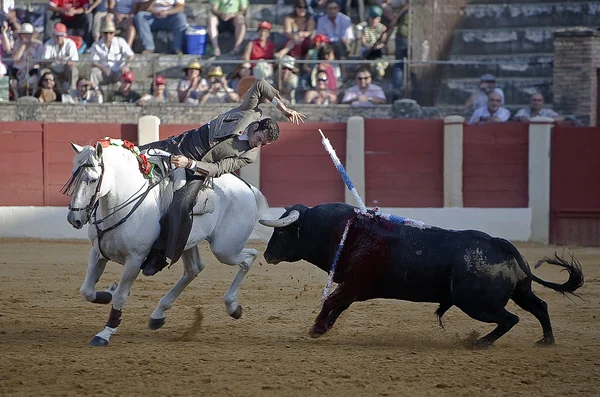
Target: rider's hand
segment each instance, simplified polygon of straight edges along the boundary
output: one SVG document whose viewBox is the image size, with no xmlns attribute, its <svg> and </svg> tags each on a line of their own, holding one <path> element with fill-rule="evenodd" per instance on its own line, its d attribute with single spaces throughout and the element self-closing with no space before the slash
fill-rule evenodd
<svg viewBox="0 0 600 397">
<path fill-rule="evenodd" d="M 171 162 L 175 167 L 180 168 L 186 168 L 190 162 L 191 160 L 184 156 L 180 155 L 175 155 L 171 156 Z"/>
<path fill-rule="evenodd" d="M 288 120 L 294 124 L 299 125 L 300 123 L 304 123 L 304 118 L 305 120 L 306 116 L 294 110 L 286 108 L 283 112 L 283 113 Z"/>
</svg>

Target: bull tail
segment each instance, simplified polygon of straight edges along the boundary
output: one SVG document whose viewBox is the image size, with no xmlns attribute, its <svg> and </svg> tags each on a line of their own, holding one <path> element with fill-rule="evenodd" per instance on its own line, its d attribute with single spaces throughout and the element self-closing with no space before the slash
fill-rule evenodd
<svg viewBox="0 0 600 397">
<path fill-rule="evenodd" d="M 529 265 L 524 259 L 520 253 L 514 245 L 505 239 L 495 239 L 499 241 L 505 251 L 515 258 L 519 266 L 528 277 L 537 283 L 558 292 L 564 294 L 569 293 L 575 295 L 574 292 L 584 284 L 584 277 L 580 263 L 572 254 L 569 262 L 555 253 L 554 258 L 544 257 L 539 260 L 535 266 L 537 268 L 545 263 L 561 267 L 568 272 L 569 276 L 568 280 L 562 284 L 546 281 L 536 276 L 532 273 Z"/>
</svg>

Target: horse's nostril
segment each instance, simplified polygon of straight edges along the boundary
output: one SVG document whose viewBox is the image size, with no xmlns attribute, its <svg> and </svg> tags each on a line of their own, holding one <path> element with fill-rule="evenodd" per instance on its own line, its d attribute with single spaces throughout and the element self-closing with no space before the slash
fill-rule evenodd
<svg viewBox="0 0 600 397">
<path fill-rule="evenodd" d="M 77 228 L 81 228 L 82 226 L 82 225 L 81 221 L 77 220 L 76 222 L 75 220 L 75 227 Z"/>
</svg>

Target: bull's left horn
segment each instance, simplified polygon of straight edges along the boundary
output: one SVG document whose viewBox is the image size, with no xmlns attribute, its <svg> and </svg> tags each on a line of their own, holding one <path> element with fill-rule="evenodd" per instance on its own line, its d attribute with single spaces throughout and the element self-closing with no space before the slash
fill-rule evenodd
<svg viewBox="0 0 600 397">
<path fill-rule="evenodd" d="M 265 226 L 274 228 L 287 226 L 298 220 L 300 214 L 297 210 L 293 210 L 284 218 L 273 220 L 267 220 L 259 219 L 259 223 Z"/>
</svg>

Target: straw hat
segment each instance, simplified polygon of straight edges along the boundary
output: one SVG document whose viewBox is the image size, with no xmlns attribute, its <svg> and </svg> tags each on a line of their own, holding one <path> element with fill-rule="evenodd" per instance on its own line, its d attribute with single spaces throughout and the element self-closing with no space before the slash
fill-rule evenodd
<svg viewBox="0 0 600 397">
<path fill-rule="evenodd" d="M 221 67 L 219 66 L 214 66 L 209 70 L 208 75 L 210 77 L 223 77 L 224 75 L 224 74 Z"/>
<path fill-rule="evenodd" d="M 103 33 L 115 33 L 117 32 L 116 27 L 113 21 L 111 20 L 104 19 L 102 22 L 100 30 Z"/>
<path fill-rule="evenodd" d="M 184 72 L 188 72 L 186 71 L 190 69 L 194 70 L 198 70 L 201 71 L 202 69 L 200 62 L 196 61 L 191 61 L 184 69 L 183 67 Z"/>
</svg>

